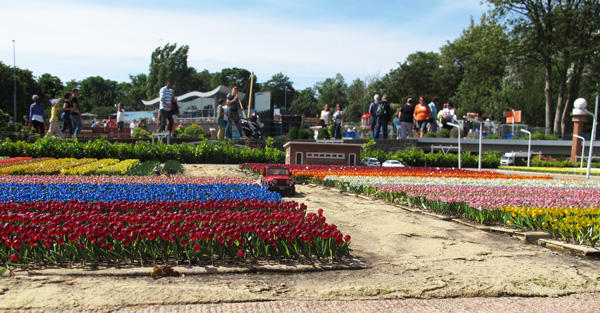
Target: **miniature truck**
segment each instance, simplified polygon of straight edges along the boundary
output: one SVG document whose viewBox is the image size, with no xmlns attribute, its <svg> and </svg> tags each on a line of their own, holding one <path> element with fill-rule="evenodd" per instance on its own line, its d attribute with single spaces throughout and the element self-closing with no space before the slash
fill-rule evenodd
<svg viewBox="0 0 600 313">
<path fill-rule="evenodd" d="M 526 152 L 506 152 L 502 157 L 500 163 L 501 166 L 522 166 L 527 164 L 528 153 Z"/>
<path fill-rule="evenodd" d="M 263 171 L 263 177 L 261 177 L 261 184 L 268 187 L 269 190 L 278 192 L 283 195 L 284 194 L 292 197 L 295 196 L 295 182 L 291 179 L 289 169 L 283 166 L 266 166 Z"/>
</svg>

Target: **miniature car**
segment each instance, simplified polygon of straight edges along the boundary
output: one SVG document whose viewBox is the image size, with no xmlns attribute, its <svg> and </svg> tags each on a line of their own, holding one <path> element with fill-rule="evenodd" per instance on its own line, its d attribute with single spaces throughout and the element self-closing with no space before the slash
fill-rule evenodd
<svg viewBox="0 0 600 313">
<path fill-rule="evenodd" d="M 261 177 L 261 184 L 267 186 L 270 191 L 276 191 L 283 195 L 284 194 L 291 196 L 295 196 L 295 185 L 294 181 L 290 178 L 290 174 L 289 169 L 283 166 L 266 166 L 263 171 L 263 177 Z"/>
<path fill-rule="evenodd" d="M 396 160 L 386 160 L 382 165 L 382 167 L 405 167 L 405 165 L 400 162 Z"/>
<path fill-rule="evenodd" d="M 363 158 L 360 162 L 361 165 L 366 166 L 376 167 L 381 166 L 381 165 L 378 159 L 376 158 Z"/>
</svg>

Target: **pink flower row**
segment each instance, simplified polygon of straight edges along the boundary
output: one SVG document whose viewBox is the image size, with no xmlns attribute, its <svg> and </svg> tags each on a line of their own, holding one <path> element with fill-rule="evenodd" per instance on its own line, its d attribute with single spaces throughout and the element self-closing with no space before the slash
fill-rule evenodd
<svg viewBox="0 0 600 313">
<path fill-rule="evenodd" d="M 107 183 L 114 184 L 196 184 L 200 185 L 211 184 L 254 184 L 255 182 L 248 178 L 226 177 L 190 177 L 178 175 L 169 177 L 159 176 L 87 176 L 37 175 L 24 175 L 20 176 L 2 175 L 0 178 L 0 183 L 6 183 L 61 184 L 67 183 L 72 184 L 103 184 Z"/>
<path fill-rule="evenodd" d="M 411 198 L 420 197 L 432 201 L 440 201 L 449 203 L 458 202 L 463 202 L 474 208 L 492 210 L 505 206 L 518 207 L 537 207 L 541 208 L 558 207 L 588 208 L 595 207 L 600 207 L 600 189 L 586 188 L 581 189 L 569 188 L 502 186 L 485 187 L 479 186 L 455 186 L 451 187 L 440 185 L 385 185 L 375 184 L 379 191 L 388 192 L 404 192 Z"/>
</svg>

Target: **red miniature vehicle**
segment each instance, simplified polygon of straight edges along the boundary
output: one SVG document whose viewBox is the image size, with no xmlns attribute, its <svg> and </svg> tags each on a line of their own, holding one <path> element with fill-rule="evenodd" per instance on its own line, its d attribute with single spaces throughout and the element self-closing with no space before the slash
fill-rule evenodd
<svg viewBox="0 0 600 313">
<path fill-rule="evenodd" d="M 283 166 L 268 166 L 264 168 L 263 175 L 261 179 L 261 184 L 267 186 L 270 191 L 276 191 L 282 194 L 286 194 L 289 196 L 295 196 L 295 185 L 294 181 L 290 178 L 290 174 L 289 169 Z"/>
</svg>

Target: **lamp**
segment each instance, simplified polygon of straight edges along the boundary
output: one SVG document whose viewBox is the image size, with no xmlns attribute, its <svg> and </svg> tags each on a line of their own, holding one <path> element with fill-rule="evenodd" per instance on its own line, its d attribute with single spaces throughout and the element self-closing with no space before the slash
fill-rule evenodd
<svg viewBox="0 0 600 313">
<path fill-rule="evenodd" d="M 519 131 L 527 133 L 529 135 L 528 146 L 528 158 L 527 167 L 530 167 L 531 151 L 531 132 L 530 132 L 526 130 L 522 129 Z"/>
<path fill-rule="evenodd" d="M 452 123 L 447 123 L 447 125 L 449 125 L 458 129 L 458 168 L 461 169 L 461 133 L 459 125 Z"/>
<path fill-rule="evenodd" d="M 580 168 L 583 168 L 584 157 L 585 153 L 584 154 L 585 148 L 585 138 L 581 136 L 575 134 L 572 136 L 578 138 L 582 140 L 582 146 L 581 159 Z"/>
</svg>

